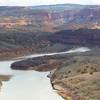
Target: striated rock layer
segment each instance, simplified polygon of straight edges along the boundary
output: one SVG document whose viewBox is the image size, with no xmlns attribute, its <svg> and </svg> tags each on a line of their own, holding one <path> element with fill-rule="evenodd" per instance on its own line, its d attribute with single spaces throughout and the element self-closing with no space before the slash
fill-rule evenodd
<svg viewBox="0 0 100 100">
<path fill-rule="evenodd" d="M 61 5 L 56 5 L 46 6 L 28 7 L 0 7 L 0 26 L 1 28 L 5 28 L 12 29 L 12 28 L 20 30 L 26 30 L 42 32 L 53 32 L 65 29 L 74 29 L 85 28 L 96 29 L 100 29 L 100 10 L 100 6 L 92 5 L 94 6 L 84 5 L 65 4 Z"/>
</svg>

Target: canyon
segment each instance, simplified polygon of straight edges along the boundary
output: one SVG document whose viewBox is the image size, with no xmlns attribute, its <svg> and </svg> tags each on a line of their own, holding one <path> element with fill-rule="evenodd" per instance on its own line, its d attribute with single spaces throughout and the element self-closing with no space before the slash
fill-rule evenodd
<svg viewBox="0 0 100 100">
<path fill-rule="evenodd" d="M 57 5 L 37 6 L 21 7 L 13 6 L 15 7 L 3 6 L 0 7 L 0 62 L 1 66 L 0 73 L 0 87 L 6 88 L 1 85 L 6 81 L 10 84 L 7 85 L 13 84 L 13 81 L 9 81 L 11 79 L 15 81 L 17 86 L 21 88 L 23 87 L 22 80 L 26 82 L 26 76 L 28 80 L 31 76 L 30 83 L 27 81 L 32 87 L 34 83 L 38 88 L 37 82 L 39 82 L 42 76 L 43 82 L 43 87 L 41 87 L 42 91 L 46 85 L 46 93 L 51 93 L 56 94 L 52 97 L 48 95 L 55 100 L 56 96 L 60 100 L 62 96 L 66 100 L 100 100 L 100 78 L 99 80 L 100 74 L 100 5 L 90 5 L 68 4 L 60 4 L 62 5 Z M 2 75 L 2 69 L 5 68 L 3 71 L 9 70 L 15 74 L 16 74 L 14 78 L 8 75 Z M 84 47 L 89 48 L 84 52 L 79 52 L 80 48 L 77 52 L 72 52 L 76 48 Z M 58 96 L 51 88 L 50 84 L 49 84 L 49 79 L 44 78 L 46 74 L 50 79 L 51 84 L 53 88 L 61 97 Z M 1 97 L 6 98 L 2 100 L 7 100 L 6 96 L 1 94 Z M 47 99 L 44 92 L 44 97 L 40 97 Z M 30 86 L 29 90 L 34 92 Z M 38 98 L 40 96 L 35 95 L 36 97 L 41 100 L 41 98 Z M 36 83 L 32 79 L 38 80 Z M 27 97 L 31 95 L 34 99 L 33 95 L 29 94 Z M 48 83 L 50 88 L 50 91 L 48 88 Z M 71 53 L 66 51 L 71 50 Z M 26 86 L 23 88 L 27 90 Z M 17 85 L 17 80 L 19 84 Z M 9 85 L 8 90 L 9 92 Z M 24 92 L 27 93 L 27 91 Z"/>
<path fill-rule="evenodd" d="M 14 57 L 22 56 L 34 53 L 36 53 L 57 52 L 67 50 L 74 46 L 81 44 L 82 47 L 86 44 L 91 45 L 91 44 L 95 45 L 95 44 L 99 46 L 99 34 L 98 34 L 100 30 L 100 6 L 94 5 L 87 5 L 67 4 L 63 4 L 59 5 L 55 5 L 41 6 L 31 7 L 33 6 L 27 7 L 16 7 L 18 6 L 12 7 L 4 7 L 0 6 L 0 58 L 5 59 L 5 56 L 9 58 Z"/>
<path fill-rule="evenodd" d="M 53 32 L 62 30 L 67 29 L 76 29 L 83 28 L 96 29 L 100 29 L 100 19 L 99 21 L 100 15 L 100 8 L 99 6 L 79 5 L 74 5 L 68 4 L 70 5 L 64 4 L 66 5 L 54 5 L 42 7 L 43 6 L 33 7 L 0 7 L 0 27 L 3 28 L 11 29 L 12 28 L 19 30 L 27 30 L 37 32 Z"/>
<path fill-rule="evenodd" d="M 67 4 L 63 4 L 61 5 L 55 5 L 41 6 L 31 7 L 33 6 L 27 7 L 16 7 L 18 6 L 12 7 L 4 7 L 0 6 L 0 58 L 4 59 L 6 54 L 8 58 L 22 56 L 26 54 L 38 53 L 53 52 L 57 52 L 67 50 L 74 46 L 72 45 L 77 45 L 81 44 L 80 41 L 82 42 L 82 46 L 84 46 L 84 44 L 92 44 L 92 40 L 94 45 L 96 42 L 99 46 L 99 37 L 100 21 L 100 6 L 94 5 L 87 5 Z M 63 41 L 62 37 L 66 37 Z M 55 41 L 53 40 L 54 38 L 52 37 L 55 37 Z M 75 33 L 76 31 L 76 34 L 72 34 Z"/>
</svg>

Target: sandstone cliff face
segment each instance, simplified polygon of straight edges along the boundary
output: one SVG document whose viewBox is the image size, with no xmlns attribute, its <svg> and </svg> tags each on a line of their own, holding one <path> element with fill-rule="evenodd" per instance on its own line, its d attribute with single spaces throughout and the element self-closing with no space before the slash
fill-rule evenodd
<svg viewBox="0 0 100 100">
<path fill-rule="evenodd" d="M 41 7 L 31 8 L 33 7 L 5 7 L 1 7 L 0 14 L 0 27 L 7 28 L 11 28 L 20 27 L 30 29 L 28 28 L 33 28 L 33 31 L 51 32 L 53 32 L 65 29 L 71 29 L 88 28 L 93 29 L 100 28 L 100 7 L 98 6 L 82 6 L 78 7 L 74 5 L 64 5 L 59 6 L 59 9 L 58 6 L 52 6 L 52 9 L 50 10 L 51 7 L 50 6 L 46 6 L 45 9 Z M 70 8 L 70 9 L 68 8 L 69 6 Z"/>
</svg>

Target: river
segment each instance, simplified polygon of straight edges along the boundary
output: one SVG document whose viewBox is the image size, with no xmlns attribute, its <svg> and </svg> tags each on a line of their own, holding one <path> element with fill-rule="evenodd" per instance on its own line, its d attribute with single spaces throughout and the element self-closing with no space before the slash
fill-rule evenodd
<svg viewBox="0 0 100 100">
<path fill-rule="evenodd" d="M 63 98 L 58 95 L 55 90 L 53 90 L 51 85 L 50 83 L 50 79 L 46 76 L 50 73 L 48 72 L 42 72 L 32 71 L 34 70 L 30 71 L 26 71 L 12 70 L 10 67 L 11 64 L 17 60 L 13 60 L 11 61 L 0 61 L 0 75 L 12 75 L 11 79 L 9 81 L 3 82 L 3 84 L 1 88 L 0 95 L 0 100 L 63 100 Z M 38 54 L 22 57 L 20 58 L 26 59 L 24 58 L 36 57 L 48 55 L 64 54 L 66 53 L 83 52 L 89 51 L 91 49 L 84 47 L 80 47 L 82 48 L 79 48 L 71 50 L 65 52 L 53 53 L 42 54 Z"/>
</svg>

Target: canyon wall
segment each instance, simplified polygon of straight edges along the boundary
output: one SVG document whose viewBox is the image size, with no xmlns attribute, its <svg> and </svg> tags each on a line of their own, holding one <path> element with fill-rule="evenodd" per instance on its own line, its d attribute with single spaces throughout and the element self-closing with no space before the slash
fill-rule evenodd
<svg viewBox="0 0 100 100">
<path fill-rule="evenodd" d="M 0 7 L 0 27 L 3 28 L 12 28 L 22 30 L 29 30 L 33 32 L 33 31 L 38 32 L 53 32 L 66 29 L 76 29 L 83 28 L 96 29 L 100 29 L 100 6 L 92 6 L 74 5 L 53 5 L 55 6 L 51 5 L 53 6 L 49 6 L 41 7 L 42 6 L 36 7 Z"/>
</svg>

